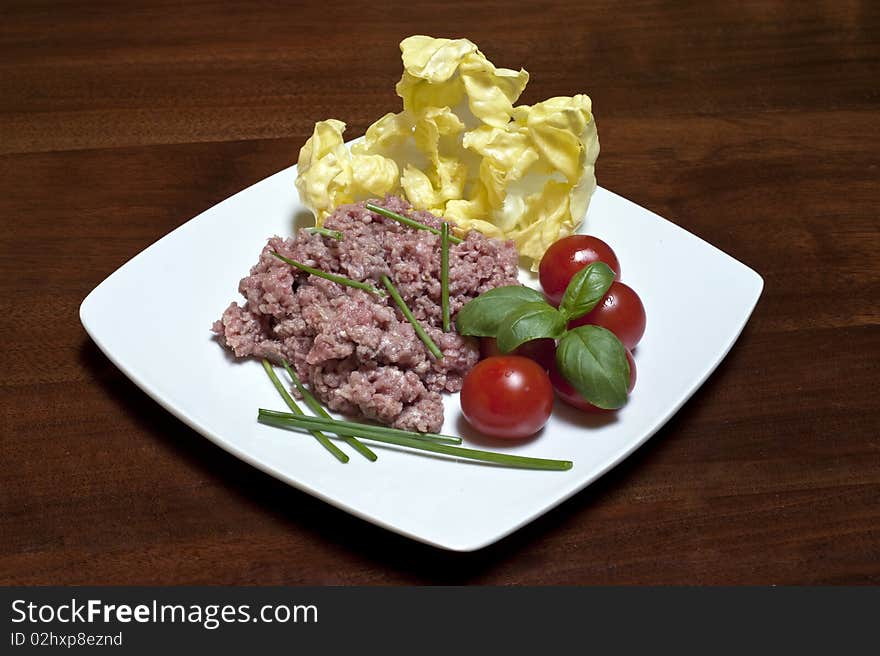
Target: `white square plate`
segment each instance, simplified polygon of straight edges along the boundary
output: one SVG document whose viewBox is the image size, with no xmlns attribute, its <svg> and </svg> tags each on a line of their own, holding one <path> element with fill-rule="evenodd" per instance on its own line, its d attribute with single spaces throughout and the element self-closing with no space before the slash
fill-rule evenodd
<svg viewBox="0 0 880 656">
<path fill-rule="evenodd" d="M 609 242 L 620 260 L 623 280 L 637 290 L 647 309 L 647 331 L 635 354 L 639 379 L 632 397 L 614 420 L 599 426 L 558 402 L 552 418 L 539 437 L 516 447 L 482 443 L 482 447 L 535 456 L 573 460 L 574 468 L 564 472 L 518 470 L 409 453 L 376 445 L 379 460 L 373 464 L 353 453 L 349 464 L 340 464 L 311 438 L 256 423 L 257 407 L 285 409 L 258 361 L 236 361 L 212 338 L 211 324 L 237 295 L 238 282 L 255 262 L 268 236 L 292 234 L 294 216 L 303 210 L 294 186 L 296 166 L 279 172 L 207 210 L 144 250 L 101 283 L 84 301 L 79 312 L 85 329 L 105 354 L 144 391 L 175 416 L 242 460 L 296 487 L 368 521 L 423 542 L 450 550 L 469 551 L 482 548 L 513 532 L 591 483 L 638 448 L 679 409 L 718 365 L 740 334 L 760 295 L 764 282 L 753 270 L 672 223 L 602 188 L 597 189 L 582 229 Z M 465 436 L 465 445 L 472 442 L 460 414 L 457 395 L 447 396 L 444 432 Z"/>
</svg>

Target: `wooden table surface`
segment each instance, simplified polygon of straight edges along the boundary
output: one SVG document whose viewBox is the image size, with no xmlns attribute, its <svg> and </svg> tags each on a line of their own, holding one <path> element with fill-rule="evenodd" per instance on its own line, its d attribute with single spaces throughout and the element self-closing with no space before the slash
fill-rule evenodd
<svg viewBox="0 0 880 656">
<path fill-rule="evenodd" d="M 0 584 L 880 584 L 880 376 L 880 240 L 878 234 L 880 135 L 880 4 L 873 2 L 591 2 L 458 4 L 433 2 L 315 3 L 70 3 L 4 0 L 0 9 L 0 295 L 3 342 L 0 490 Z M 356 136 L 380 115 L 399 108 L 393 88 L 401 72 L 398 41 L 411 33 L 470 37 L 496 65 L 527 68 L 532 77 L 522 102 L 585 91 L 592 97 L 602 146 L 597 172 L 600 184 L 674 221 L 759 271 L 766 287 L 754 315 L 728 357 L 686 406 L 646 445 L 600 481 L 500 543 L 470 555 L 438 551 L 377 528 L 278 482 L 227 454 L 168 414 L 124 377 L 88 338 L 77 318 L 82 298 L 122 263 L 194 215 L 294 161 L 315 120 L 338 116 Z"/>
</svg>

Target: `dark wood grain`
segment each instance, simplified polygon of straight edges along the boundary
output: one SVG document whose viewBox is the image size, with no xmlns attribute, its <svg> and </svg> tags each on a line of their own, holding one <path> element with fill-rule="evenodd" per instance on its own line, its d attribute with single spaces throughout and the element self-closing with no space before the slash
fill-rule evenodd
<svg viewBox="0 0 880 656">
<path fill-rule="evenodd" d="M 115 3 L 7 2 L 0 7 L 0 301 L 2 305 L 2 429 L 0 459 L 0 583 L 517 584 L 855 584 L 880 583 L 880 240 L 878 233 L 880 134 L 880 6 L 877 2 L 740 2 L 374 3 Z M 594 485 L 509 538 L 478 553 L 454 554 L 427 548 L 360 521 L 254 470 L 187 428 L 139 391 L 99 352 L 78 323 L 78 306 L 87 293 L 124 261 L 195 214 L 294 161 L 315 120 L 332 116 L 347 120 L 352 136 L 398 104 L 392 88 L 401 71 L 397 44 L 404 35 L 421 33 L 472 38 L 496 65 L 523 66 L 533 75 L 523 101 L 584 91 L 592 96 L 602 144 L 599 183 L 644 205 L 748 263 L 765 277 L 765 293 L 736 347 L 699 392 L 645 447 Z"/>
</svg>

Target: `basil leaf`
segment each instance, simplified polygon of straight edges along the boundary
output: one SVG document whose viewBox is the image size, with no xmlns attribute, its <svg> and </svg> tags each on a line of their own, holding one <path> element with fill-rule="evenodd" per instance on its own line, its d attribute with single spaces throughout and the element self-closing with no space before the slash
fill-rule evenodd
<svg viewBox="0 0 880 656">
<path fill-rule="evenodd" d="M 509 353 L 525 342 L 540 338 L 557 338 L 565 331 L 566 325 L 565 317 L 545 301 L 522 303 L 504 316 L 497 333 L 497 343 L 499 350 L 503 353 Z"/>
<path fill-rule="evenodd" d="M 483 336 L 495 337 L 502 319 L 511 310 L 525 302 L 543 302 L 544 298 L 540 292 L 521 285 L 513 285 L 493 289 L 486 292 L 464 305 L 457 314 L 455 322 L 458 333 L 462 335 Z"/>
<path fill-rule="evenodd" d="M 624 348 L 619 339 L 611 332 L 598 326 L 585 325 L 566 332 L 559 342 L 557 349 L 557 365 L 564 378 L 588 401 L 599 408 L 614 409 L 622 407 L 626 403 L 630 371 Z"/>
<path fill-rule="evenodd" d="M 576 273 L 571 279 L 564 293 L 559 309 L 569 320 L 578 318 L 590 312 L 605 295 L 615 278 L 615 273 L 608 265 L 602 262 L 595 262 Z"/>
</svg>

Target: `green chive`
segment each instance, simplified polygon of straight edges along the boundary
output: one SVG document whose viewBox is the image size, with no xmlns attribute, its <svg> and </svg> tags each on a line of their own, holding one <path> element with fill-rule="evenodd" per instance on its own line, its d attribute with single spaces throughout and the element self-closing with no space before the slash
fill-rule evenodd
<svg viewBox="0 0 880 656">
<path fill-rule="evenodd" d="M 314 226 L 316 227 L 311 227 L 304 229 L 309 233 L 314 234 L 318 234 L 322 236 L 331 238 L 340 241 L 344 241 L 344 234 L 340 231 L 332 230 L 321 227 Z"/>
<path fill-rule="evenodd" d="M 444 357 L 442 352 L 414 316 L 387 275 L 383 274 L 380 279 L 390 295 L 391 295 L 398 307 L 412 326 L 416 333 L 436 359 L 441 359 Z"/>
<path fill-rule="evenodd" d="M 365 208 L 371 211 L 413 228 L 430 232 L 437 235 L 441 234 L 440 230 L 426 225 L 407 217 L 371 203 L 366 203 Z M 451 234 L 449 238 L 452 243 L 458 244 L 462 243 L 462 239 Z"/>
<path fill-rule="evenodd" d="M 301 382 L 286 360 L 282 360 L 282 364 L 308 407 L 315 413 L 329 419 L 333 419 L 316 398 L 312 394 Z M 347 443 L 369 460 L 373 462 L 377 460 L 378 456 L 371 450 L 354 436 L 350 436 L 345 439 Z"/>
<path fill-rule="evenodd" d="M 351 431 L 363 431 L 363 439 L 369 439 L 367 433 L 380 434 L 388 434 L 426 441 L 456 445 L 462 444 L 461 438 L 440 434 L 409 431 L 371 424 L 335 419 L 331 417 L 302 417 L 282 412 L 260 409 L 258 414 L 278 419 L 293 419 L 320 428 L 330 426 L 344 428 Z"/>
<path fill-rule="evenodd" d="M 400 437 L 390 433 L 378 434 L 363 438 L 399 446 L 448 455 L 463 459 L 492 463 L 505 466 L 531 469 L 563 471 L 571 469 L 573 465 L 572 461 L 557 460 L 520 456 L 447 445 L 406 437 Z M 258 416 L 258 421 L 267 425 L 288 429 L 308 430 L 307 421 L 300 417 L 280 418 L 261 410 Z M 352 432 L 354 430 L 338 425 L 338 422 L 330 422 L 322 420 L 328 424 L 327 431 L 340 435 Z"/>
<path fill-rule="evenodd" d="M 272 255 L 284 262 L 294 267 L 312 275 L 326 279 L 336 283 L 366 291 L 378 295 L 384 295 L 382 291 L 368 283 L 353 280 L 346 277 L 333 274 L 311 267 L 285 257 L 273 251 Z"/>
<path fill-rule="evenodd" d="M 293 411 L 294 415 L 305 416 L 299 406 L 289 394 L 275 373 L 273 368 L 267 359 L 263 359 L 262 362 L 263 367 L 276 389 L 290 409 Z M 313 436 L 342 463 L 348 463 L 349 457 L 327 438 L 324 434 L 317 430 L 310 430 Z"/>
<path fill-rule="evenodd" d="M 441 227 L 441 303 L 443 328 L 444 332 L 449 332 L 451 327 L 450 317 L 449 296 L 449 224 L 444 221 Z"/>
</svg>

